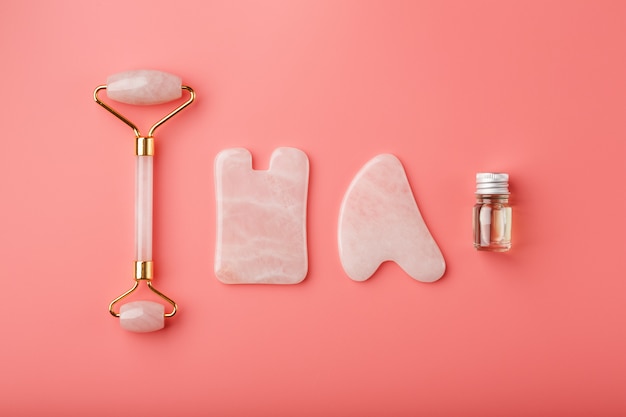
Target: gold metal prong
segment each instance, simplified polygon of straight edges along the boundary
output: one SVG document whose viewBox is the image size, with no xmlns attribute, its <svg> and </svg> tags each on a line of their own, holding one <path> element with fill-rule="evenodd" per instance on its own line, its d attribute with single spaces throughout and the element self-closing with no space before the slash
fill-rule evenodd
<svg viewBox="0 0 626 417">
<path fill-rule="evenodd" d="M 168 318 L 174 316 L 176 313 L 178 309 L 176 302 L 158 290 L 153 286 L 151 281 L 147 281 L 147 285 L 149 288 L 151 290 L 167 302 L 173 307 L 172 311 L 164 314 L 164 317 Z"/>
<path fill-rule="evenodd" d="M 145 137 L 141 136 L 136 138 L 136 156 L 154 156 L 154 137 Z"/>
<path fill-rule="evenodd" d="M 151 280 L 144 280 L 148 288 L 172 306 L 172 311 L 168 313 L 164 313 L 164 317 L 169 318 L 175 315 L 178 309 L 176 302 L 161 292 L 154 287 Z M 115 317 L 120 317 L 120 313 L 114 310 L 114 306 L 120 301 L 128 296 L 135 291 L 138 287 L 141 281 L 140 279 L 136 279 L 133 286 L 128 290 L 111 301 L 109 305 L 109 313 Z"/>
<path fill-rule="evenodd" d="M 114 305 L 121 300 L 129 295 L 136 290 L 140 282 L 136 280 L 133 286 L 128 290 L 111 301 L 109 305 L 109 313 L 115 317 L 120 317 L 120 313 L 115 311 L 114 309 Z"/>
<path fill-rule="evenodd" d="M 196 97 L 195 91 L 189 86 L 182 85 L 180 89 L 187 91 L 190 97 L 186 101 L 151 126 L 147 137 L 153 137 L 156 129 L 175 115 L 192 103 Z M 100 85 L 95 88 L 93 95 L 94 101 L 111 113 L 127 125 L 132 128 L 137 138 L 142 136 L 137 126 L 132 122 L 108 104 L 99 99 L 98 94 L 100 91 L 106 89 L 107 85 Z"/>
<path fill-rule="evenodd" d="M 135 273 L 135 280 L 151 280 L 153 277 L 153 261 L 135 261 L 134 265 Z"/>
<path fill-rule="evenodd" d="M 196 95 L 194 91 L 191 87 L 182 84 L 182 89 L 187 91 L 189 94 L 188 100 L 183 103 L 175 109 L 154 124 L 149 130 L 148 135 L 150 137 L 154 135 L 154 131 L 161 125 L 177 114 L 186 107 L 190 105 L 195 99 Z"/>
</svg>

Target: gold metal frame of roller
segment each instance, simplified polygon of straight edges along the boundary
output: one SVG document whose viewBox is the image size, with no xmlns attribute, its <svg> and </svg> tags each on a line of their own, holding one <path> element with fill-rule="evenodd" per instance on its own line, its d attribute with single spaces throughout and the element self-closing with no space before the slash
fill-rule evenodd
<svg viewBox="0 0 626 417">
<path fill-rule="evenodd" d="M 153 135 L 156 129 L 193 102 L 196 96 L 192 88 L 183 85 L 181 88 L 189 92 L 190 98 L 151 126 L 147 136 L 142 135 L 136 125 L 116 110 L 98 98 L 98 93 L 102 90 L 108 87 L 105 85 L 101 85 L 95 88 L 93 96 L 96 103 L 100 105 L 130 127 L 134 132 L 136 139 L 136 155 L 141 156 L 154 156 L 154 140 Z M 114 310 L 114 305 L 135 291 L 138 287 L 141 281 L 145 281 L 148 288 L 172 306 L 173 310 L 169 313 L 164 314 L 165 317 L 171 317 L 176 314 L 178 307 L 174 300 L 173 300 L 158 290 L 152 285 L 153 269 L 153 261 L 135 261 L 135 283 L 131 288 L 111 301 L 109 305 L 109 313 L 116 317 L 120 317 L 120 314 Z"/>
</svg>

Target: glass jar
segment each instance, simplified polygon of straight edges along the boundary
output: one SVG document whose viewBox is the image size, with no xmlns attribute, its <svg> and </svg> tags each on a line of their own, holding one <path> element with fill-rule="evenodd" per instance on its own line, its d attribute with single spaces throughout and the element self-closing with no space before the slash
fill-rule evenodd
<svg viewBox="0 0 626 417">
<path fill-rule="evenodd" d="M 509 175 L 505 173 L 477 173 L 476 178 L 476 203 L 473 210 L 473 224 L 474 246 L 477 250 L 499 252 L 508 251 L 511 247 L 511 230 L 512 212 L 509 202 L 509 192 L 508 185 Z"/>
</svg>

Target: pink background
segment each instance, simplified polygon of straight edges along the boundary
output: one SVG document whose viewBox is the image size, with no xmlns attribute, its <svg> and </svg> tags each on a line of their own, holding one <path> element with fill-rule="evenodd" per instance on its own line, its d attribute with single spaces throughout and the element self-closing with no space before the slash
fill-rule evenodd
<svg viewBox="0 0 626 417">
<path fill-rule="evenodd" d="M 2 98 L 0 168 L 0 278 L 2 286 L 0 416 L 108 416 L 622 416 L 626 414 L 626 198 L 626 1 L 160 1 L 12 1 L 0 5 Z M 257 168 L 265 168 L 274 147 L 295 146 L 307 152 L 311 165 L 309 204 L 309 275 L 302 284 L 291 286 L 227 286 L 214 278 L 215 218 L 213 159 L 220 150 L 238 145 L 251 149 Z M 197 103 L 158 131 L 155 170 L 155 284 L 179 302 L 180 311 L 163 332 L 141 335 L 124 332 L 107 311 L 108 301 L 132 284 L 134 159 L 132 131 L 93 102 L 92 90 L 113 72 L 151 67 L 178 74 L 199 93 Z M 337 213 L 343 194 L 357 170 L 376 154 L 390 152 L 401 158 L 423 215 L 447 260 L 448 270 L 440 282 L 424 285 L 406 276 L 396 265 L 387 263 L 366 283 L 351 282 L 341 270 L 336 243 Z M 513 250 L 507 254 L 476 253 L 471 244 L 471 212 L 475 171 L 510 171 L 514 204 Z"/>
</svg>

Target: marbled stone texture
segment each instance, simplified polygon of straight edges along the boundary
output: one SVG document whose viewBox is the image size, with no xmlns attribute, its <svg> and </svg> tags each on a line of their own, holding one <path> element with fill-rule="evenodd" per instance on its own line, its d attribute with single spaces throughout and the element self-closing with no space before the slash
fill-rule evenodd
<svg viewBox="0 0 626 417">
<path fill-rule="evenodd" d="M 159 330 L 164 327 L 164 306 L 159 303 L 151 301 L 131 301 L 120 306 L 120 321 L 121 327 L 128 331 L 137 332 L 150 332 Z"/>
<path fill-rule="evenodd" d="M 117 73 L 108 77 L 107 82 L 107 95 L 110 99 L 128 104 L 141 105 L 148 105 L 165 103 L 182 97 L 182 83 L 181 79 L 175 75 L 160 71 L 152 70 L 134 70 Z"/>
<path fill-rule="evenodd" d="M 217 209 L 217 235 L 215 265 L 216 276 L 222 282 L 232 284 L 293 284 L 301 282 L 307 274 L 308 266 L 306 231 L 306 214 L 309 168 L 308 158 L 303 151 L 293 148 L 278 148 L 272 154 L 269 170 L 252 170 L 252 157 L 248 150 L 241 148 L 223 150 L 216 156 L 215 171 Z"/>
</svg>

